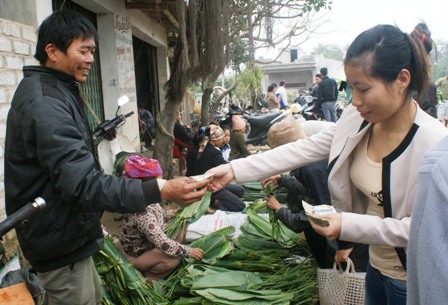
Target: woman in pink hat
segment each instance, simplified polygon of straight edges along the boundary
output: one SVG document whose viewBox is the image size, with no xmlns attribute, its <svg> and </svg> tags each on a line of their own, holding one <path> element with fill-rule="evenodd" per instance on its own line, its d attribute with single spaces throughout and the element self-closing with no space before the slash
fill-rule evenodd
<svg viewBox="0 0 448 305">
<path fill-rule="evenodd" d="M 146 207 L 146 212 L 127 214 L 123 222 L 120 239 L 125 255 L 129 262 L 149 280 L 157 280 L 165 278 L 174 271 L 181 261 L 181 257 L 190 257 L 199 261 L 204 255 L 203 249 L 197 248 L 191 248 L 182 244 L 178 241 L 169 238 L 163 231 L 166 216 L 160 204 L 151 204 Z M 117 160 L 115 164 L 115 172 L 117 176 L 140 179 L 142 180 L 153 179 L 162 174 L 162 170 L 157 160 L 149 159 L 137 154 L 131 154 L 123 153 L 117 156 Z M 180 235 L 178 240 L 183 239 Z"/>
</svg>

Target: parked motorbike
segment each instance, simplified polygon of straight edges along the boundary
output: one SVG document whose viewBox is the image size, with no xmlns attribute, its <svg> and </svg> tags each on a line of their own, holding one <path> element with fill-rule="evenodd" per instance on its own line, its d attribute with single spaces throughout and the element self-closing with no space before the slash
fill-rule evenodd
<svg viewBox="0 0 448 305">
<path fill-rule="evenodd" d="M 301 114 L 305 119 L 306 120 L 324 120 L 323 114 L 316 97 L 308 96 L 305 97 L 306 103 L 302 109 Z M 336 101 L 336 115 L 338 120 L 341 116 L 343 111 L 343 107 L 339 101 Z"/>
<path fill-rule="evenodd" d="M 20 269 L 20 265 L 14 263 L 14 259 L 6 263 L 3 260 L 5 253 L 5 249 L 1 242 L 0 245 L 0 304 L 8 305 L 9 304 L 46 304 L 46 294 L 35 274 L 26 269 Z M 45 208 L 46 204 L 44 199 L 37 197 L 34 201 L 27 204 L 14 213 L 7 217 L 4 221 L 0 222 L 0 241 L 3 237 L 3 236 L 11 230 L 19 226 L 37 212 Z M 18 258 L 15 259 L 18 263 Z"/>
<path fill-rule="evenodd" d="M 216 122 L 222 127 L 232 128 L 232 116 L 237 115 L 241 115 L 243 119 L 247 122 L 246 127 L 246 143 L 254 145 L 267 145 L 267 134 L 271 126 L 277 122 L 281 121 L 285 117 L 285 113 L 281 111 L 264 113 L 255 115 L 245 111 L 240 107 L 231 102 L 229 104 L 229 112 L 226 113 L 217 111 L 213 113 L 212 117 L 212 121 Z"/>
<path fill-rule="evenodd" d="M 125 135 L 117 134 L 117 130 L 125 123 L 127 118 L 135 113 L 132 111 L 126 114 L 117 114 L 122 106 L 129 102 L 129 98 L 127 96 L 123 96 L 118 99 L 118 106 L 115 118 L 110 120 L 106 120 L 98 125 L 94 131 L 93 139 L 97 141 L 101 138 L 101 140 L 97 146 L 98 157 L 100 165 L 106 174 L 112 174 L 114 169 L 115 156 L 120 152 L 124 151 L 129 152 L 137 152 L 130 141 Z"/>
<path fill-rule="evenodd" d="M 338 121 L 341 116 L 344 110 L 344 108 L 341 102 L 339 101 L 337 101 L 336 104 L 336 113 Z"/>
<path fill-rule="evenodd" d="M 236 105 L 231 101 L 230 100 L 229 106 L 229 110 L 230 111 L 226 112 L 219 110 L 214 110 L 211 114 L 211 122 L 214 122 L 218 124 L 222 127 L 226 127 L 229 129 L 233 128 L 232 127 L 232 116 L 235 115 L 241 115 L 245 118 L 249 117 L 250 115 L 249 113 L 245 111 L 240 107 Z"/>
<path fill-rule="evenodd" d="M 318 106 L 317 99 L 316 97 L 310 96 L 306 96 L 305 99 L 306 102 L 302 109 L 301 114 L 305 120 L 321 120 L 323 119 L 323 115 L 321 111 Z"/>
<path fill-rule="evenodd" d="M 284 119 L 287 115 L 282 111 L 277 111 L 275 112 L 269 112 L 265 114 L 254 116 L 249 116 L 245 117 L 245 118 L 250 126 L 250 129 L 247 135 L 246 142 L 247 144 L 258 145 L 267 145 L 267 135 L 269 130 L 272 125 Z"/>
</svg>

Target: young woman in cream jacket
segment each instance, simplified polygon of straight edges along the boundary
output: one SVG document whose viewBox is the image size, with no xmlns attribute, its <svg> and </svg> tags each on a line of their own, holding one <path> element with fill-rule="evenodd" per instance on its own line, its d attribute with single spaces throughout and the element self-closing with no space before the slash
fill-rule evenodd
<svg viewBox="0 0 448 305">
<path fill-rule="evenodd" d="M 352 102 L 336 125 L 330 127 L 315 135 L 242 160 L 234 160 L 230 164 L 211 169 L 215 176 L 211 188 L 217 190 L 234 179 L 239 182 L 260 180 L 275 174 L 291 170 L 329 157 L 329 187 L 332 203 L 338 213 L 324 216 L 329 220 L 330 226 L 322 227 L 310 221 L 316 231 L 330 239 L 339 239 L 339 247 L 335 260 L 343 262 L 351 251 L 349 241 L 370 244 L 370 261 L 367 268 L 366 283 L 366 304 L 406 304 L 406 248 L 409 237 L 411 212 L 417 186 L 418 167 L 425 152 L 448 132 L 439 122 L 425 113 L 412 98 L 412 91 L 422 92 L 428 80 L 429 63 L 421 41 L 415 40 L 395 27 L 388 25 L 379 25 L 360 34 L 350 46 L 345 59 L 345 72 L 353 93 Z"/>
</svg>

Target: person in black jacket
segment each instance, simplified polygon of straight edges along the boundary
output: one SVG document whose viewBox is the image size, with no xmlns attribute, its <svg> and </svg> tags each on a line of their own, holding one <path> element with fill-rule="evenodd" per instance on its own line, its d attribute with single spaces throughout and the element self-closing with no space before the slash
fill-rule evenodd
<svg viewBox="0 0 448 305">
<path fill-rule="evenodd" d="M 203 174 L 208 170 L 219 165 L 229 163 L 225 161 L 220 148 L 224 140 L 225 134 L 221 127 L 213 124 L 205 129 L 205 134 L 197 136 L 203 140 L 206 136 L 207 143 L 204 147 L 205 142 L 202 140 L 202 146 L 199 144 L 201 140 L 195 139 L 196 146 L 189 150 L 187 157 L 187 175 L 199 175 Z M 228 211 L 237 212 L 241 211 L 246 207 L 244 203 L 240 198 L 244 195 L 244 189 L 242 186 L 235 184 L 230 184 L 218 191 L 212 194 L 211 199 L 211 208 L 218 208 L 224 211 Z"/>
<path fill-rule="evenodd" d="M 337 122 L 336 107 L 336 103 L 338 95 L 338 86 L 336 81 L 328 76 L 328 69 L 324 67 L 320 69 L 320 74 L 322 75 L 322 79 L 318 86 L 317 93 L 318 100 L 322 110 L 325 120 L 329 122 Z"/>
<path fill-rule="evenodd" d="M 23 67 L 24 77 L 20 83 L 13 98 L 7 120 L 5 147 L 5 189 L 6 211 L 9 216 L 37 197 L 42 197 L 46 202 L 45 210 L 37 212 L 26 222 L 20 224 L 16 229 L 18 240 L 24 255 L 36 272 L 48 296 L 49 304 L 101 304 L 101 289 L 91 256 L 103 246 L 103 234 L 100 218 L 104 210 L 123 213 L 144 212 L 147 205 L 169 199 L 185 204 L 199 200 L 206 191 L 207 181 L 196 182 L 186 177 L 166 181 L 161 179 L 145 181 L 115 177 L 103 173 L 95 156 L 93 139 L 84 110 L 78 84 L 86 80 L 93 62 L 93 55 L 96 49 L 97 31 L 87 19 L 76 13 L 62 10 L 54 12 L 39 27 L 35 57 L 41 65 Z"/>
</svg>

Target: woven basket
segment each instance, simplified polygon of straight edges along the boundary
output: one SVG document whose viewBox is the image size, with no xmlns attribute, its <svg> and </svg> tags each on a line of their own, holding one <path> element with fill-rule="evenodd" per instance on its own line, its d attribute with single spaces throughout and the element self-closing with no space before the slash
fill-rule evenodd
<svg viewBox="0 0 448 305">
<path fill-rule="evenodd" d="M 353 262 L 348 258 L 346 270 L 342 270 L 340 266 L 335 263 L 332 269 L 318 269 L 317 271 L 319 290 L 320 305 L 363 305 L 365 297 L 365 273 L 356 273 L 354 267 Z"/>
</svg>

